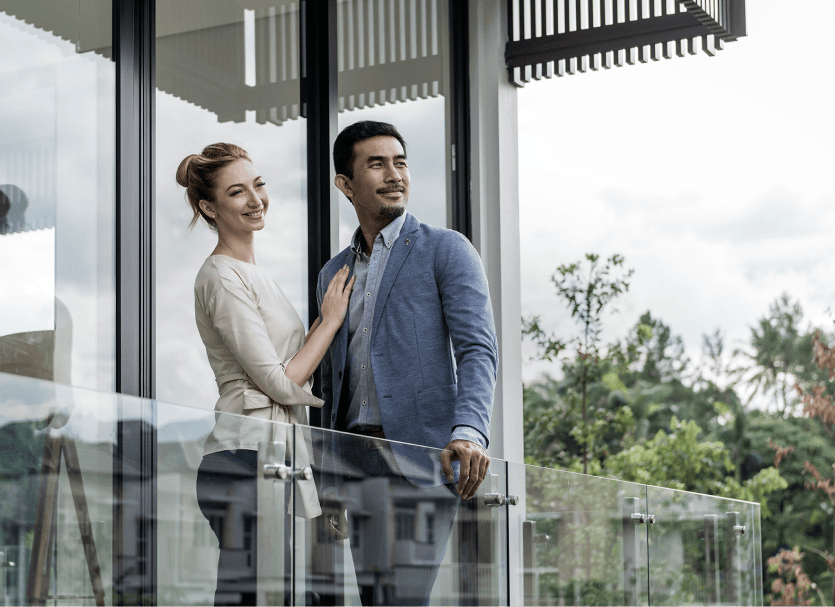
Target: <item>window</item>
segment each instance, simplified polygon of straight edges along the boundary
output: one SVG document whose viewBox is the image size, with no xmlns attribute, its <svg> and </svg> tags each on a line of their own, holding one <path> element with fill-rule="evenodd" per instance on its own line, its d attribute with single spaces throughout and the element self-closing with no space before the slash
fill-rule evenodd
<svg viewBox="0 0 835 607">
<path fill-rule="evenodd" d="M 271 201 L 265 229 L 256 235 L 256 259 L 284 291 L 305 324 L 308 316 L 307 269 L 306 123 L 300 115 L 299 3 L 259 3 L 254 10 L 232 0 L 205 3 L 185 3 L 175 0 L 157 0 L 156 97 L 156 247 L 157 397 L 164 401 L 211 409 L 217 401 L 217 387 L 194 321 L 193 279 L 218 242 L 216 236 L 201 220 L 192 231 L 186 229 L 193 215 L 174 177 L 179 164 L 187 155 L 200 152 L 206 145 L 220 141 L 235 143 L 245 149 L 264 178 Z"/>
<path fill-rule="evenodd" d="M 395 532 L 396 540 L 415 540 L 415 516 L 414 511 L 398 511 L 395 515 Z"/>
<path fill-rule="evenodd" d="M 34 0 L 0 3 L 0 223 L 0 257 L 3 267 L 3 286 L 0 290 L 0 372 L 13 373 L 104 391 L 113 391 L 115 379 L 114 199 L 115 149 L 115 68 L 111 58 L 111 1 L 102 0 L 68 3 Z"/>
<path fill-rule="evenodd" d="M 362 120 L 375 120 L 394 123 L 406 141 L 412 183 L 408 211 L 423 222 L 442 227 L 451 226 L 452 171 L 457 168 L 451 145 L 451 92 L 449 30 L 449 5 L 447 0 L 346 0 L 337 4 L 339 129 Z M 339 249 L 348 245 L 358 222 L 350 202 L 339 192 Z"/>
<path fill-rule="evenodd" d="M 359 516 L 353 515 L 351 519 L 351 530 L 352 538 L 351 540 L 352 546 L 358 547 L 361 546 L 362 530 L 362 518 Z"/>
<path fill-rule="evenodd" d="M 246 561 L 248 567 L 252 566 L 255 555 L 255 548 L 256 544 L 255 539 L 255 531 L 257 523 L 257 516 L 249 514 L 244 516 L 243 523 L 243 549 L 246 553 Z"/>
<path fill-rule="evenodd" d="M 136 573 L 139 575 L 147 575 L 147 566 L 149 557 L 148 548 L 150 539 L 153 533 L 154 521 L 149 519 L 141 518 L 137 521 L 136 542 Z"/>
</svg>

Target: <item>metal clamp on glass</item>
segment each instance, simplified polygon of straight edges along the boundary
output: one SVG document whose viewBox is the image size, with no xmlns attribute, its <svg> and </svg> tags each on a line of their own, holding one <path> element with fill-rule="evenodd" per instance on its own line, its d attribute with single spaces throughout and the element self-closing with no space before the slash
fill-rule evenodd
<svg viewBox="0 0 835 607">
<path fill-rule="evenodd" d="M 484 497 L 484 501 L 485 505 L 492 507 L 497 507 L 504 506 L 507 501 L 505 495 L 498 493 L 487 493 Z"/>
<path fill-rule="evenodd" d="M 741 536 L 745 535 L 746 531 L 746 526 L 744 525 L 734 525 L 733 530 L 735 535 L 739 535 Z"/>
<path fill-rule="evenodd" d="M 511 495 L 507 496 L 507 503 L 510 505 L 514 506 L 518 505 L 518 504 L 520 500 L 519 496 L 514 495 Z"/>
<path fill-rule="evenodd" d="M 499 478 L 497 474 L 488 474 L 491 492 L 484 494 L 484 504 L 492 508 L 504 506 L 507 502 L 507 499 L 505 495 L 499 492 Z M 486 476 L 484 480 L 488 480 Z"/>
<path fill-rule="evenodd" d="M 285 481 L 300 480 L 312 480 L 313 476 L 312 467 L 307 467 L 300 469 L 294 469 L 286 465 L 270 464 L 265 464 L 263 469 L 265 477 L 270 478 L 274 478 Z"/>
<path fill-rule="evenodd" d="M 632 523 L 637 525 L 646 523 L 646 515 L 642 513 L 632 513 L 631 516 Z"/>
<path fill-rule="evenodd" d="M 647 518 L 648 525 L 649 524 L 655 524 L 656 520 L 655 515 L 653 514 L 648 514 L 646 518 Z"/>
</svg>

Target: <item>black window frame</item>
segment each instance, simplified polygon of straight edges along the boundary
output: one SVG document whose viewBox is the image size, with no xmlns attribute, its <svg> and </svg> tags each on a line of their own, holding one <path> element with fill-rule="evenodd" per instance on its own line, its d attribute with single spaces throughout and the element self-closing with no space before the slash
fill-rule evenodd
<svg viewBox="0 0 835 607">
<path fill-rule="evenodd" d="M 137 579 L 126 558 L 132 520 L 156 520 L 157 468 L 155 357 L 155 324 L 154 181 L 156 0 L 113 0 L 113 55 L 116 66 L 116 236 L 116 392 L 142 398 L 138 420 L 118 421 L 113 460 L 113 536 L 114 542 L 113 605 L 157 604 L 157 549 L 156 524 L 145 529 L 146 569 Z M 302 64 L 302 114 L 307 120 L 308 272 L 308 297 L 311 323 L 316 317 L 316 283 L 320 267 L 331 257 L 331 147 L 337 132 L 336 0 L 301 0 L 302 20 L 300 37 Z M 449 0 L 451 103 L 450 145 L 454 145 L 455 167 L 451 167 L 452 193 L 452 228 L 472 239 L 470 180 L 469 12 L 468 0 Z M 126 482 L 135 482 L 139 474 L 139 499 L 127 504 Z M 318 410 L 312 410 L 311 425 L 319 425 Z M 132 578 L 130 589 L 124 585 Z"/>
</svg>

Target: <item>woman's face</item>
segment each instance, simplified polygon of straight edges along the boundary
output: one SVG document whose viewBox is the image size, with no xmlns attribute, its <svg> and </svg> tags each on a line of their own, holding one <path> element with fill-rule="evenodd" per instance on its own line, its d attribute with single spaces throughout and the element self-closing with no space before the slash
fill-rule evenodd
<svg viewBox="0 0 835 607">
<path fill-rule="evenodd" d="M 252 163 L 248 160 L 238 159 L 220 171 L 215 186 L 215 198 L 213 202 L 201 201 L 201 205 L 210 216 L 213 214 L 218 227 L 218 231 L 227 234 L 257 231 L 263 229 L 265 222 L 264 217 L 270 204 L 264 181 Z"/>
</svg>

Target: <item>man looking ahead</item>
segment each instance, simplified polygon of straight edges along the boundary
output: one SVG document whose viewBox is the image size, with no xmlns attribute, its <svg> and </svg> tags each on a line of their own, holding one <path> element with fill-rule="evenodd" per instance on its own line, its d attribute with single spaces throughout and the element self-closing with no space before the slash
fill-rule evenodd
<svg viewBox="0 0 835 607">
<path fill-rule="evenodd" d="M 457 232 L 424 224 L 406 211 L 411 185 L 404 140 L 393 125 L 365 120 L 343 129 L 334 144 L 335 184 L 353 205 L 360 223 L 349 246 L 330 260 L 320 272 L 317 292 L 319 306 L 332 276 L 346 264 L 356 278 L 346 320 L 322 362 L 323 427 L 361 436 L 334 447 L 334 459 L 343 462 L 343 480 L 360 471 L 363 477 L 391 476 L 404 477 L 423 492 L 441 492 L 444 496 L 433 516 L 436 550 L 434 566 L 409 576 L 413 586 L 418 575 L 424 594 L 420 601 L 426 604 L 461 499 L 471 499 L 486 475 L 490 461 L 486 453 L 498 363 L 497 342 L 486 278 L 480 259 L 469 241 Z M 401 445 L 391 446 L 381 438 L 444 450 L 434 467 L 421 462 L 416 450 Z M 390 540 L 386 520 L 366 523 L 380 528 L 364 535 L 364 542 L 378 542 L 382 551 Z M 362 596 L 365 605 L 377 601 L 402 602 L 406 596 Z"/>
</svg>

